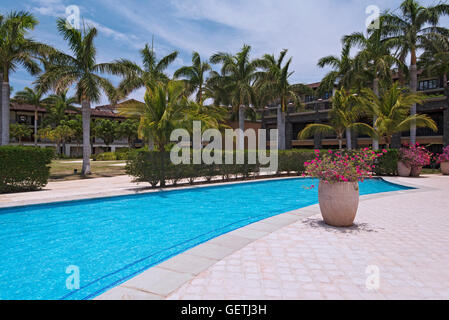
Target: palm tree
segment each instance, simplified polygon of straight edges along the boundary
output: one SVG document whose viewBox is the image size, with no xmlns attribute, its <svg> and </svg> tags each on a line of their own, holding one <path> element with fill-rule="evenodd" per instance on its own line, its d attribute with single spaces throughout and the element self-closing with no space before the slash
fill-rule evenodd
<svg viewBox="0 0 449 320">
<path fill-rule="evenodd" d="M 38 109 L 46 107 L 46 99 L 43 98 L 44 94 L 41 88 L 36 87 L 34 90 L 26 86 L 23 91 L 17 92 L 13 100 L 15 102 L 22 104 L 26 104 L 34 106 L 34 144 L 37 145 L 38 135 Z"/>
<path fill-rule="evenodd" d="M 235 56 L 228 53 L 224 53 L 222 52 L 214 54 L 210 59 L 211 63 L 216 64 L 221 63 L 222 65 L 221 71 L 222 77 L 220 80 L 221 85 L 223 85 L 223 89 L 230 95 L 228 99 L 234 110 L 238 110 L 239 128 L 242 132 L 245 130 L 245 115 L 251 107 L 251 105 L 255 99 L 254 96 L 254 83 L 256 78 L 257 62 L 250 60 L 250 53 L 251 47 L 245 44 Z M 244 137 L 242 133 L 239 137 L 238 148 L 242 150 L 244 149 Z"/>
<path fill-rule="evenodd" d="M 348 88 L 352 88 L 357 79 L 357 75 L 354 71 L 354 60 L 350 56 L 351 47 L 348 43 L 343 43 L 343 47 L 341 52 L 340 57 L 336 56 L 328 56 L 324 57 L 319 60 L 318 65 L 321 68 L 327 67 L 327 66 L 332 68 L 332 70 L 326 74 L 322 80 L 318 89 L 318 94 L 322 95 L 326 92 L 333 91 L 336 85 L 339 90 L 343 87 Z"/>
<path fill-rule="evenodd" d="M 151 49 L 147 43 L 144 48 L 140 52 L 143 63 L 143 68 L 133 62 L 125 59 L 118 60 L 117 63 L 133 71 L 126 76 L 120 84 L 119 87 L 125 96 L 135 90 L 142 88 L 154 88 L 159 83 L 166 83 L 169 81 L 169 77 L 164 72 L 172 62 L 179 56 L 177 50 L 159 60 L 158 61 L 152 44 Z"/>
<path fill-rule="evenodd" d="M 380 19 L 379 24 L 379 28 L 368 30 L 368 36 L 366 36 L 362 33 L 358 32 L 354 33 L 343 38 L 343 42 L 347 44 L 351 48 L 355 46 L 359 47 L 361 50 L 354 59 L 354 63 L 356 70 L 356 72 L 360 74 L 362 79 L 366 79 L 367 83 L 360 82 L 361 85 L 372 85 L 373 92 L 377 95 L 379 95 L 379 88 L 381 83 L 384 86 L 389 86 L 391 83 L 391 70 L 394 64 L 401 66 L 401 62 L 390 54 L 390 48 L 386 42 L 382 41 L 383 27 L 383 19 Z M 379 143 L 375 138 L 373 141 L 373 150 L 379 150 Z"/>
<path fill-rule="evenodd" d="M 437 127 L 435 123 L 429 116 L 423 114 L 419 114 L 410 115 L 410 106 L 417 103 L 422 103 L 424 99 L 423 95 L 414 93 L 406 92 L 398 84 L 394 84 L 390 89 L 386 91 L 378 97 L 371 89 L 363 89 L 359 100 L 368 113 L 376 117 L 376 120 L 373 127 L 367 124 L 361 124 L 360 128 L 367 133 L 379 140 L 384 140 L 388 149 L 390 147 L 392 136 L 397 133 L 407 130 L 412 122 L 418 127 L 428 127 L 437 132 Z"/>
<path fill-rule="evenodd" d="M 425 7 L 421 5 L 415 0 L 404 0 L 400 6 L 400 14 L 388 13 L 381 18 L 385 21 L 384 30 L 386 36 L 385 41 L 399 50 L 399 57 L 404 58 L 410 53 L 410 65 L 409 69 L 410 81 L 410 88 L 412 93 L 417 92 L 417 51 L 422 45 L 425 39 L 431 34 L 449 35 L 449 30 L 438 25 L 440 17 L 449 13 L 449 4 L 441 3 L 434 6 Z M 416 143 L 416 124 L 412 120 L 410 128 L 410 137 L 412 145 Z M 416 115 L 416 104 L 411 105 L 411 115 Z"/>
<path fill-rule="evenodd" d="M 449 123 L 449 86 L 448 82 L 449 78 L 449 39 L 444 36 L 434 34 L 426 39 L 423 44 L 425 51 L 420 57 L 418 63 L 418 67 L 430 75 L 436 75 L 443 78 L 443 85 L 446 98 L 446 110 L 444 113 L 444 123 Z M 448 135 L 445 135 L 444 144 L 449 145 Z"/>
<path fill-rule="evenodd" d="M 290 85 L 289 78 L 294 73 L 289 70 L 292 60 L 290 57 L 284 65 L 283 64 L 288 50 L 284 49 L 280 54 L 278 60 L 272 55 L 266 54 L 256 63 L 264 70 L 257 73 L 258 79 L 258 86 L 257 91 L 270 95 L 273 101 L 277 101 L 281 104 L 278 110 L 278 128 L 279 132 L 278 139 L 278 146 L 280 150 L 285 150 L 286 146 L 285 126 L 286 122 L 286 114 L 288 111 L 288 105 L 291 100 L 294 100 L 296 106 L 300 106 L 301 104 L 298 94 L 307 92 L 310 93 L 311 89 L 305 85 L 299 84 Z"/>
<path fill-rule="evenodd" d="M 339 148 L 342 149 L 343 137 L 346 131 L 347 149 L 352 150 L 351 135 L 351 129 L 357 129 L 364 124 L 357 122 L 361 114 L 361 110 L 357 106 L 359 97 L 355 94 L 350 92 L 343 88 L 336 91 L 332 99 L 332 108 L 329 114 L 329 124 L 316 123 L 307 125 L 298 135 L 298 139 L 306 139 L 316 134 L 329 134 L 336 133 L 339 144 Z"/>
<path fill-rule="evenodd" d="M 207 61 L 203 62 L 202 61 L 200 56 L 198 52 L 193 52 L 192 57 L 192 66 L 187 66 L 179 68 L 174 74 L 175 79 L 182 77 L 186 78 L 187 90 L 189 95 L 194 93 L 196 90 L 196 102 L 199 104 L 203 104 L 204 88 L 206 84 L 206 74 L 211 70 L 211 66 Z"/>
<path fill-rule="evenodd" d="M 41 71 L 36 61 L 35 56 L 51 49 L 50 47 L 30 39 L 26 38 L 26 34 L 36 26 L 38 22 L 33 15 L 27 12 L 19 11 L 21 12 L 12 12 L 5 16 L 0 16 L 0 75 L 1 97 L 0 101 L 1 119 L 1 141 L 0 145 L 5 145 L 9 144 L 10 99 L 10 74 L 15 71 L 20 66 L 24 67 L 30 74 L 35 75 Z"/>
<path fill-rule="evenodd" d="M 107 72 L 116 75 L 126 74 L 128 70 L 125 66 L 115 63 L 96 63 L 96 49 L 94 44 L 94 40 L 97 35 L 97 29 L 92 27 L 84 27 L 83 30 L 77 30 L 73 28 L 68 28 L 64 19 L 60 18 L 57 22 L 57 26 L 60 33 L 68 43 L 73 55 L 57 52 L 50 57 L 52 64 L 48 68 L 44 74 L 39 77 L 38 82 L 44 89 L 53 88 L 57 91 L 67 88 L 75 84 L 77 100 L 81 102 L 82 110 L 83 132 L 83 159 L 82 174 L 87 175 L 91 173 L 90 159 L 91 153 L 90 135 L 91 117 L 91 103 L 100 101 L 102 90 L 107 93 L 113 91 L 113 85 L 105 78 L 100 76 L 101 73 Z"/>
<path fill-rule="evenodd" d="M 67 118 L 67 112 L 71 111 L 77 113 L 79 112 L 79 109 L 74 105 L 78 102 L 76 97 L 68 97 L 68 89 L 64 89 L 60 93 L 51 95 L 46 99 L 44 100 L 46 104 L 45 105 L 48 113 L 45 119 L 47 123 L 51 124 L 54 127 L 58 126 L 61 122 L 63 120 Z"/>
</svg>

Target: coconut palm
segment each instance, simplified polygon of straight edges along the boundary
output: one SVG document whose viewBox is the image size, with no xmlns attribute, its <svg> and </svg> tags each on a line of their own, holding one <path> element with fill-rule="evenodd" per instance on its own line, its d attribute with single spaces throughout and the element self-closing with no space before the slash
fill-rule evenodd
<svg viewBox="0 0 449 320">
<path fill-rule="evenodd" d="M 298 135 L 298 139 L 306 139 L 316 134 L 336 134 L 339 144 L 339 148 L 342 149 L 343 137 L 346 132 L 347 147 L 348 151 L 352 149 L 351 136 L 351 129 L 357 129 L 364 125 L 357 121 L 361 115 L 361 111 L 358 107 L 358 103 L 359 99 L 357 95 L 343 88 L 336 91 L 332 99 L 332 108 L 329 113 L 329 123 L 327 124 L 316 123 L 307 125 Z"/>
<path fill-rule="evenodd" d="M 438 25 L 441 16 L 449 14 L 449 5 L 444 3 L 440 3 L 434 6 L 425 7 L 421 5 L 415 0 L 404 0 L 400 6 L 400 14 L 388 13 L 381 18 L 385 21 L 384 30 L 386 36 L 385 41 L 397 48 L 398 54 L 401 58 L 405 58 L 409 53 L 410 57 L 410 64 L 409 71 L 411 92 L 417 92 L 417 51 L 422 45 L 425 39 L 432 34 L 449 35 L 449 30 Z M 416 124 L 412 120 L 410 130 L 410 137 L 412 145 L 416 143 Z M 411 115 L 416 115 L 416 104 L 411 105 Z"/>
<path fill-rule="evenodd" d="M 254 83 L 256 79 L 256 75 L 257 65 L 256 61 L 250 61 L 250 55 L 251 47 L 245 44 L 240 51 L 235 55 L 221 52 L 214 54 L 210 59 L 211 63 L 216 64 L 221 63 L 222 65 L 221 71 L 222 77 L 220 80 L 221 84 L 225 92 L 229 93 L 229 101 L 233 108 L 234 112 L 238 111 L 239 127 L 240 130 L 244 131 L 245 127 L 245 114 L 252 110 L 251 105 L 255 99 L 254 96 Z M 238 143 L 238 148 L 242 150 L 244 149 L 244 136 L 240 135 Z"/>
<path fill-rule="evenodd" d="M 417 127 L 427 127 L 437 132 L 436 123 L 428 116 L 424 114 L 419 114 L 410 115 L 410 106 L 414 104 L 423 102 L 424 96 L 421 94 L 406 92 L 396 83 L 388 90 L 382 93 L 379 97 L 370 89 L 363 89 L 359 100 L 368 113 L 377 118 L 373 126 L 366 124 L 361 124 L 360 129 L 379 140 L 383 139 L 385 142 L 388 149 L 394 134 L 407 130 L 413 121 Z"/>
<path fill-rule="evenodd" d="M 95 46 L 94 41 L 97 34 L 97 28 L 86 26 L 81 30 L 68 27 L 65 20 L 61 18 L 57 22 L 57 26 L 60 33 L 68 43 L 73 55 L 67 54 L 60 52 L 55 53 L 50 57 L 51 64 L 43 75 L 39 77 L 38 82 L 41 87 L 45 89 L 54 88 L 57 92 L 74 85 L 76 90 L 76 98 L 81 103 L 83 127 L 83 159 L 82 174 L 87 175 L 91 173 L 90 159 L 91 153 L 91 145 L 90 141 L 91 129 L 91 104 L 100 101 L 102 91 L 107 93 L 113 91 L 113 85 L 106 79 L 100 75 L 106 72 L 116 75 L 126 74 L 128 70 L 125 66 L 115 63 L 96 63 L 96 56 L 97 52 Z"/>
<path fill-rule="evenodd" d="M 383 27 L 383 19 L 380 19 L 379 24 L 379 28 L 375 29 L 369 29 L 367 36 L 360 32 L 354 33 L 343 38 L 343 42 L 347 44 L 351 48 L 355 46 L 361 49 L 354 59 L 354 63 L 356 71 L 360 75 L 361 79 L 366 79 L 366 81 L 361 81 L 359 82 L 361 86 L 371 85 L 373 90 L 376 95 L 379 95 L 379 90 L 380 84 L 387 86 L 391 85 L 391 71 L 393 66 L 396 65 L 402 67 L 401 62 L 396 58 L 390 54 L 390 47 L 387 42 L 382 41 Z M 373 149 L 375 150 L 379 149 L 379 143 L 375 138 L 373 141 Z"/>
<path fill-rule="evenodd" d="M 290 101 L 294 101 L 298 108 L 301 104 L 299 94 L 307 92 L 311 95 L 311 89 L 304 85 L 300 84 L 290 84 L 289 79 L 293 72 L 289 70 L 293 58 L 290 58 L 283 64 L 285 58 L 288 50 L 284 49 L 277 59 L 273 55 L 265 54 L 261 59 L 257 60 L 257 64 L 264 70 L 256 73 L 258 85 L 257 91 L 266 93 L 271 97 L 273 101 L 278 101 L 280 105 L 278 109 L 278 128 L 279 132 L 278 139 L 278 146 L 281 151 L 286 149 L 285 129 L 287 108 Z"/>
<path fill-rule="evenodd" d="M 44 120 L 48 124 L 52 125 L 54 127 L 58 126 L 61 122 L 63 120 L 67 118 L 67 113 L 71 111 L 71 112 L 78 113 L 80 109 L 75 106 L 78 102 L 76 97 L 72 97 L 68 96 L 68 89 L 66 89 L 57 94 L 53 94 L 44 100 L 46 109 L 47 109 L 47 114 Z"/>
<path fill-rule="evenodd" d="M 339 89 L 343 87 L 348 88 L 352 88 L 357 79 L 357 75 L 354 71 L 354 61 L 350 55 L 351 46 L 344 42 L 340 56 L 328 56 L 324 57 L 319 60 L 318 64 L 319 68 L 330 67 L 333 69 L 329 72 L 328 72 L 322 80 L 318 89 L 318 94 L 322 95 L 326 92 L 333 91 L 335 86 Z"/>
<path fill-rule="evenodd" d="M 9 143 L 10 95 L 10 74 L 15 71 L 20 66 L 24 67 L 30 74 L 35 75 L 40 72 L 39 66 L 35 59 L 37 55 L 51 50 L 50 47 L 38 42 L 32 40 L 26 37 L 27 33 L 39 23 L 32 14 L 23 11 L 17 12 L 14 11 L 5 16 L 0 16 L 0 74 L 1 98 L 0 102 L 1 118 L 1 145 L 6 145 Z"/>
<path fill-rule="evenodd" d="M 120 84 L 119 87 L 125 96 L 135 90 L 142 88 L 153 88 L 160 83 L 166 83 L 169 81 L 169 77 L 164 72 L 172 62 L 179 56 L 177 50 L 159 60 L 157 58 L 152 44 L 151 48 L 147 43 L 144 48 L 140 52 L 143 63 L 143 68 L 131 61 L 124 59 L 116 61 L 120 65 L 133 71 L 126 76 Z"/>
<path fill-rule="evenodd" d="M 17 92 L 13 100 L 14 102 L 22 104 L 26 104 L 34 106 L 34 144 L 37 145 L 38 135 L 38 108 L 45 108 L 47 102 L 44 97 L 44 93 L 41 88 L 36 87 L 34 90 L 28 87 L 25 87 L 24 90 Z"/>
<path fill-rule="evenodd" d="M 186 79 L 187 89 L 188 95 L 192 94 L 196 91 L 196 102 L 199 104 L 203 104 L 204 96 L 204 89 L 206 82 L 207 73 L 211 70 L 210 64 L 206 61 L 202 61 L 200 56 L 198 52 L 193 52 L 192 57 L 192 66 L 187 66 L 179 68 L 174 74 L 175 79 L 182 77 Z"/>
</svg>

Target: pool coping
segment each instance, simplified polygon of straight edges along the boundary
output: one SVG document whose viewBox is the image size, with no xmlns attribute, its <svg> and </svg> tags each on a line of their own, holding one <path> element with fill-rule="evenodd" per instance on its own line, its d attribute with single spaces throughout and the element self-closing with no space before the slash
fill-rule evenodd
<svg viewBox="0 0 449 320">
<path fill-rule="evenodd" d="M 94 300 L 160 300 L 165 299 L 172 293 L 204 271 L 228 256 L 255 241 L 263 238 L 284 227 L 316 215 L 320 214 L 319 203 L 310 206 L 277 215 L 251 224 L 222 235 L 190 249 L 153 267 L 94 298 Z M 412 188 L 414 189 L 394 191 L 360 196 L 360 202 L 413 192 L 425 192 L 434 188 L 420 186 L 397 177 L 381 177 L 387 182 Z M 297 178 L 299 177 L 287 177 L 280 179 Z M 257 181 L 270 180 L 274 179 L 263 179 Z"/>
</svg>

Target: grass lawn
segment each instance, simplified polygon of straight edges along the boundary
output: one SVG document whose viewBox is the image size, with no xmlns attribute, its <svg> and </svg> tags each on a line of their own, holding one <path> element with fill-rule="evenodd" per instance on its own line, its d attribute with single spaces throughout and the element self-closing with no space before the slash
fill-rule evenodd
<svg viewBox="0 0 449 320">
<path fill-rule="evenodd" d="M 76 159 L 65 159 L 63 160 L 53 160 L 50 166 L 50 181 L 58 181 L 73 180 L 81 179 L 85 178 L 81 176 L 82 160 Z M 108 177 L 121 175 L 125 175 L 125 165 L 126 161 L 91 161 L 91 168 L 92 174 L 87 178 Z M 75 175 L 74 170 L 77 169 L 77 173 Z"/>
</svg>

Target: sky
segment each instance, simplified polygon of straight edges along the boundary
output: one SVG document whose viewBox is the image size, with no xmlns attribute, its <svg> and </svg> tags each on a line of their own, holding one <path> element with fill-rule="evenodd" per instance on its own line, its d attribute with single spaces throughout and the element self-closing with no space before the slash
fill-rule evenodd
<svg viewBox="0 0 449 320">
<path fill-rule="evenodd" d="M 140 63 L 139 50 L 154 37 L 154 44 L 157 55 L 161 57 L 175 50 L 179 51 L 179 57 L 168 69 L 169 75 L 182 66 L 191 64 L 191 52 L 198 51 L 204 60 L 217 52 L 235 53 L 245 44 L 252 45 L 251 57 L 256 58 L 266 53 L 278 55 L 281 50 L 288 49 L 288 53 L 293 59 L 291 68 L 294 73 L 290 78 L 292 83 L 307 83 L 318 82 L 328 70 L 319 68 L 316 64 L 320 58 L 329 55 L 339 55 L 341 48 L 341 39 L 344 35 L 365 30 L 366 21 L 373 12 L 367 12 L 368 6 L 375 6 L 381 10 L 397 10 L 402 0 L 223 0 L 48 0 L 1 0 L 0 13 L 4 14 L 12 10 L 26 10 L 32 12 L 41 23 L 31 32 L 31 37 L 39 41 L 47 43 L 67 52 L 68 48 L 56 29 L 56 17 L 67 17 L 66 8 L 74 4 L 79 8 L 82 21 L 97 28 L 99 32 L 96 42 L 98 55 L 97 62 L 109 62 L 123 57 Z M 31 86 L 34 78 L 20 69 L 11 76 L 11 84 L 16 92 L 26 86 Z M 144 91 L 140 90 L 131 94 L 130 98 L 142 100 Z M 420 4 L 427 5 L 435 4 L 440 1 L 428 0 L 421 0 Z M 441 24 L 449 28 L 449 18 L 444 18 Z M 104 96 L 99 104 L 104 104 L 108 101 Z M 116 84 L 118 79 L 110 78 Z"/>
</svg>

